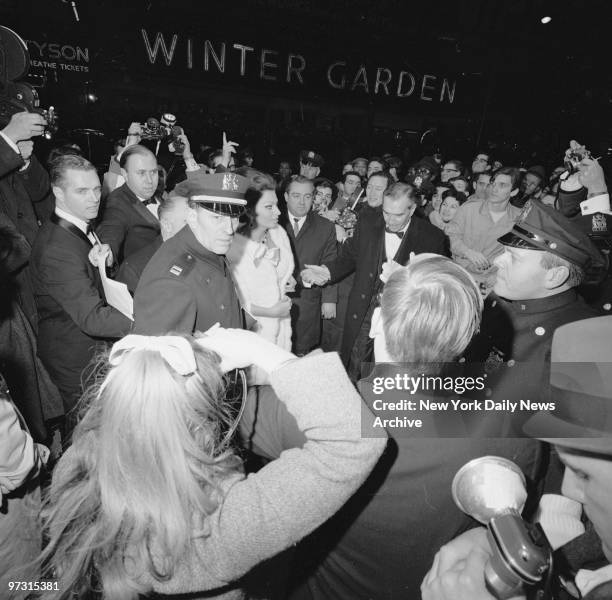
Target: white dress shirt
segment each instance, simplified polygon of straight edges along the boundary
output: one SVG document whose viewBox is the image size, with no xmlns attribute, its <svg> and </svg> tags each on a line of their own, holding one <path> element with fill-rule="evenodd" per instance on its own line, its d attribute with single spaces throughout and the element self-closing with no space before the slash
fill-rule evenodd
<svg viewBox="0 0 612 600">
<path fill-rule="evenodd" d="M 82 231 L 94 245 L 98 242 L 93 232 L 87 233 L 88 223 L 85 221 L 63 210 L 56 206 L 55 210 L 55 214 L 65 220 L 70 222 Z"/>
<path fill-rule="evenodd" d="M 301 231 L 307 217 L 307 215 L 303 215 L 305 216 L 299 218 L 294 216 L 289 211 L 288 214 L 290 218 L 290 223 L 291 227 L 296 235 Z M 297 221 L 297 233 L 296 230 L 296 219 Z"/>
<path fill-rule="evenodd" d="M 398 237 L 395 233 L 390 233 L 385 230 L 385 247 L 386 257 L 388 261 L 393 260 L 402 242 L 402 238 Z M 410 223 L 410 220 L 405 226 L 399 233 L 405 234 Z"/>
</svg>

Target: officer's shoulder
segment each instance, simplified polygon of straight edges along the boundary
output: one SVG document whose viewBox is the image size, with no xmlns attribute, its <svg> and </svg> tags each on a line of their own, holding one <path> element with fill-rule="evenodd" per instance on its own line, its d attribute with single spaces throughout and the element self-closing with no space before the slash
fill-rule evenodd
<svg viewBox="0 0 612 600">
<path fill-rule="evenodd" d="M 166 276 L 172 278 L 185 279 L 194 268 L 196 262 L 194 256 L 189 252 L 186 251 L 179 254 L 169 261 L 167 268 Z"/>
</svg>

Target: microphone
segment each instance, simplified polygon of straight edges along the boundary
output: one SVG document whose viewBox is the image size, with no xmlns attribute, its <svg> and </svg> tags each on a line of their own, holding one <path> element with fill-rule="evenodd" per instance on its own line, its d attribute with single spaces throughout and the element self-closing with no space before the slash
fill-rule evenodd
<svg viewBox="0 0 612 600">
<path fill-rule="evenodd" d="M 524 585 L 534 586 L 540 583 L 546 574 L 551 572 L 552 562 L 552 550 L 540 525 L 526 523 L 520 516 L 527 498 L 525 477 L 517 465 L 508 459 L 495 456 L 486 456 L 472 460 L 459 469 L 452 482 L 452 496 L 460 510 L 487 526 L 489 543 L 493 554 L 486 565 L 484 576 L 490 592 L 500 600 L 511 598 L 521 593 Z"/>
</svg>

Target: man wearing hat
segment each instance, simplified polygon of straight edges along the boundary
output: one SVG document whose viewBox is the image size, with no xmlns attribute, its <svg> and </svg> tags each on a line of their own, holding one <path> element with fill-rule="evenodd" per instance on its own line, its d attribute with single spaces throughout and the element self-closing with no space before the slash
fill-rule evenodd
<svg viewBox="0 0 612 600">
<path fill-rule="evenodd" d="M 232 278 L 224 256 L 231 244 L 241 214 L 246 203 L 244 196 L 248 185 L 248 179 L 230 172 L 212 174 L 202 174 L 184 183 L 188 200 L 187 223 L 178 233 L 161 245 L 144 270 L 137 287 L 134 300 L 135 332 L 146 335 L 163 334 L 173 331 L 191 334 L 197 331 L 204 331 L 218 322 L 225 328 L 243 328 L 243 316 Z"/>
<path fill-rule="evenodd" d="M 545 171 L 542 166 L 537 165 L 529 168 L 522 177 L 520 188 L 521 193 L 511 199 L 511 204 L 516 207 L 521 208 L 525 205 L 528 200 L 537 200 L 542 197 L 544 188 L 547 180 Z"/>
<path fill-rule="evenodd" d="M 555 331 L 552 343 L 550 383 L 556 410 L 538 412 L 525 424 L 524 431 L 530 435 L 552 444 L 565 467 L 562 488 L 563 496 L 580 504 L 600 540 L 587 539 L 599 547 L 586 548 L 591 552 L 603 551 L 604 565 L 596 565 L 594 570 L 580 568 L 581 564 L 571 565 L 574 581 L 569 583 L 566 572 L 559 584 L 569 592 L 568 597 L 580 597 L 586 600 L 606 600 L 612 598 L 612 486 L 612 404 L 609 399 L 612 386 L 612 317 L 599 317 L 565 325 Z M 423 600 L 494 600 L 485 585 L 485 566 L 491 555 L 485 528 L 475 528 L 442 547 L 421 587 Z M 566 556 L 571 547 L 585 542 L 585 536 L 573 538 L 580 531 L 567 509 L 548 522 L 557 526 L 554 538 L 562 539 L 561 534 L 567 534 L 559 550 Z M 554 574 L 559 575 L 559 568 L 565 561 L 554 560 Z M 552 544 L 553 536 L 542 519 L 542 526 Z M 516 600 L 526 597 L 517 594 Z"/>
<path fill-rule="evenodd" d="M 308 179 L 313 180 L 319 176 L 321 168 L 324 164 L 324 160 L 322 156 L 316 152 L 311 150 L 304 150 L 300 152 L 300 175 Z"/>
<path fill-rule="evenodd" d="M 468 357 L 473 362 L 485 362 L 489 373 L 489 386 L 498 398 L 539 400 L 547 390 L 542 381 L 547 381 L 551 342 L 554 331 L 562 325 L 594 316 L 595 312 L 579 297 L 575 289 L 579 284 L 600 278 L 605 259 L 588 237 L 560 213 L 537 202 L 527 202 L 511 231 L 498 239 L 505 251 L 493 261 L 498 268 L 493 292 L 486 300 L 481 330 L 473 341 Z"/>
</svg>

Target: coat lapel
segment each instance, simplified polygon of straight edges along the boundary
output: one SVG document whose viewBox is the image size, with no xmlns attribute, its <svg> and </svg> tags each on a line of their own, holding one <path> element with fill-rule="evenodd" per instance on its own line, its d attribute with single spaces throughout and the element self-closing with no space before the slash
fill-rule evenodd
<svg viewBox="0 0 612 600">
<path fill-rule="evenodd" d="M 419 218 L 413 215 L 407 230 L 406 231 L 396 255 L 395 260 L 402 265 L 406 265 L 410 257 L 410 253 L 416 246 L 416 241 L 418 236 L 417 227 L 418 229 L 417 219 Z"/>
<path fill-rule="evenodd" d="M 53 213 L 50 218 L 51 222 L 52 222 L 81 239 L 90 247 L 94 246 L 85 233 L 74 224 L 58 216 L 57 214 Z"/>
<path fill-rule="evenodd" d="M 143 203 L 130 189 L 126 184 L 124 184 L 126 193 L 131 202 L 133 209 L 146 221 L 150 224 L 159 227 L 159 222 L 157 218 L 153 215 Z"/>
</svg>

